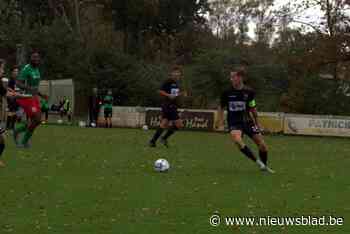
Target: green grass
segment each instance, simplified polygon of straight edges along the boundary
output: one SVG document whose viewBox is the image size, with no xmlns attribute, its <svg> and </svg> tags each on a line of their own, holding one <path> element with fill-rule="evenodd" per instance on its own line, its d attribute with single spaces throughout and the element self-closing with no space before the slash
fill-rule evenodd
<svg viewBox="0 0 350 234">
<path fill-rule="evenodd" d="M 33 137 L 33 147 L 29 150 L 17 150 L 8 136 L 8 144 L 4 157 L 8 167 L 0 169 L 0 233 L 33 234 L 47 233 L 68 234 L 156 234 L 243 233 L 350 233 L 350 207 L 349 203 L 350 187 L 350 148 L 349 139 L 332 138 L 268 136 L 266 140 L 270 148 L 270 165 L 278 174 L 271 175 L 260 172 L 254 164 L 242 156 L 231 143 L 228 136 L 223 134 L 196 132 L 179 132 L 171 140 L 171 148 L 167 149 L 163 147 L 152 149 L 145 146 L 153 131 L 122 129 L 87 129 L 59 126 L 42 126 Z M 331 215 L 345 218 L 345 225 L 335 227 L 306 227 L 298 226 L 252 227 L 240 226 L 228 227 L 224 225 L 214 228 L 209 225 L 209 218 L 216 210 L 222 216 L 314 216 Z M 153 171 L 153 162 L 158 158 L 167 158 L 172 166 L 168 173 L 157 173 Z"/>
</svg>

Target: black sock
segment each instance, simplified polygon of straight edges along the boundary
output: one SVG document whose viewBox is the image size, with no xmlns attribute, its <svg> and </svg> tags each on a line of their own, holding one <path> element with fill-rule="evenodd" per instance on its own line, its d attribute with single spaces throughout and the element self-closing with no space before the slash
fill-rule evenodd
<svg viewBox="0 0 350 234">
<path fill-rule="evenodd" d="M 3 144 L 0 144 L 0 159 L 5 148 L 5 144 L 1 143 Z"/>
<path fill-rule="evenodd" d="M 15 126 L 16 120 L 17 118 L 15 114 L 13 117 L 12 115 L 11 122 L 10 129 L 13 129 Z"/>
<path fill-rule="evenodd" d="M 266 165 L 267 165 L 268 158 L 267 154 L 268 156 L 268 152 L 266 151 L 259 151 L 259 156 L 262 162 Z"/>
<path fill-rule="evenodd" d="M 162 138 L 165 140 L 167 140 L 170 136 L 174 134 L 176 130 L 177 130 L 179 129 L 175 126 L 176 127 L 173 127 L 169 129 L 168 130 L 164 136 Z"/>
<path fill-rule="evenodd" d="M 12 116 L 7 116 L 6 127 L 8 129 L 10 129 L 11 128 Z"/>
<path fill-rule="evenodd" d="M 240 150 L 240 151 L 250 159 L 255 162 L 256 162 L 257 159 L 256 158 L 254 155 L 254 153 L 250 150 L 248 146 L 245 146 L 245 147 Z"/>
<path fill-rule="evenodd" d="M 161 135 L 163 133 L 164 129 L 159 127 L 156 131 L 152 139 L 150 140 L 155 143 Z"/>
</svg>

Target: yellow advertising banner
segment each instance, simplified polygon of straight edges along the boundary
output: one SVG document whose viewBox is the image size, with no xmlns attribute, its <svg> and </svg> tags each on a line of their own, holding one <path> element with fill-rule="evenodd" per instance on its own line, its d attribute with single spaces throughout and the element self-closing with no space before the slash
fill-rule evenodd
<svg viewBox="0 0 350 234">
<path fill-rule="evenodd" d="M 259 112 L 259 121 L 263 128 L 265 133 L 282 133 L 283 131 L 283 125 L 284 113 L 275 113 L 263 112 Z M 215 130 L 218 131 L 225 131 L 222 129 L 218 129 L 218 116 L 216 111 L 214 115 Z M 227 129 L 226 112 L 225 113 L 224 117 L 225 119 L 225 129 Z"/>
</svg>

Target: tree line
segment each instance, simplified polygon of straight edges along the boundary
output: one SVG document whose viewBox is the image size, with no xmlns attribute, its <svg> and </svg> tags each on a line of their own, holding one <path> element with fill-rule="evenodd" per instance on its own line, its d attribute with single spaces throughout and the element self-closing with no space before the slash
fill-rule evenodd
<svg viewBox="0 0 350 234">
<path fill-rule="evenodd" d="M 219 93 L 228 86 L 227 71 L 230 66 L 243 63 L 247 64 L 248 76 L 247 83 L 258 91 L 259 110 L 317 114 L 348 114 L 350 110 L 349 100 L 350 92 L 349 72 L 350 68 L 350 25 L 349 21 L 350 3 L 345 0 L 310 0 L 292 1 L 288 4 L 277 6 L 274 0 L 83 0 L 2 0 L 0 4 L 0 55 L 11 64 L 24 64 L 31 49 L 40 49 L 43 59 L 42 70 L 44 79 L 72 78 L 76 85 L 77 95 L 86 96 L 93 87 L 113 90 L 120 105 L 137 105 L 158 106 L 160 101 L 156 94 L 160 84 L 167 77 L 169 65 L 180 62 L 184 68 L 184 77 L 182 85 L 189 95 L 183 101 L 184 106 L 190 108 L 212 108 L 216 106 Z M 303 13 L 316 8 L 318 17 L 305 18 Z"/>
</svg>

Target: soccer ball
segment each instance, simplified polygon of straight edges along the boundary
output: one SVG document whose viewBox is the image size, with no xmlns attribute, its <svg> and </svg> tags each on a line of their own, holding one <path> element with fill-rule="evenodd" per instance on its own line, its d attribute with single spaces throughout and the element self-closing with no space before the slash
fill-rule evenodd
<svg viewBox="0 0 350 234">
<path fill-rule="evenodd" d="M 95 128 L 96 126 L 96 124 L 95 123 L 91 123 L 91 127 Z"/>
<path fill-rule="evenodd" d="M 142 129 L 145 131 L 147 131 L 149 129 L 147 125 L 143 125 Z"/>
<path fill-rule="evenodd" d="M 58 125 L 59 124 L 62 124 L 64 122 L 62 121 L 64 120 L 61 119 L 57 120 Z"/>
<path fill-rule="evenodd" d="M 169 170 L 170 166 L 169 162 L 165 159 L 159 159 L 155 161 L 154 166 L 155 171 L 160 172 L 164 172 L 168 170 Z"/>
</svg>

